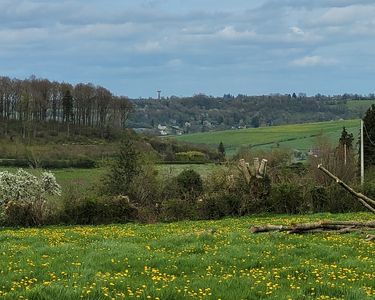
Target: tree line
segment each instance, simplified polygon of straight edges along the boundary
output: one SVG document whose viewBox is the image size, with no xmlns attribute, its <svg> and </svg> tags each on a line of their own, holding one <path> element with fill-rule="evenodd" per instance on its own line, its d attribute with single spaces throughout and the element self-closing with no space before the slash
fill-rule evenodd
<svg viewBox="0 0 375 300">
<path fill-rule="evenodd" d="M 103 87 L 90 84 L 81 83 L 74 85 L 63 82 L 50 81 L 47 79 L 41 79 L 33 76 L 25 80 L 13 79 L 6 77 L 0 77 L 0 122 L 4 124 L 2 133 L 7 135 L 8 127 L 8 123 L 12 121 L 17 121 L 22 124 L 21 129 L 23 137 L 33 134 L 35 135 L 38 124 L 46 123 L 61 124 L 65 124 L 65 126 L 56 126 L 56 130 L 69 129 L 70 124 L 77 128 L 98 128 L 102 133 L 107 127 L 116 128 L 124 128 L 129 115 L 132 109 L 132 105 L 126 97 L 113 95 L 109 90 Z"/>
<path fill-rule="evenodd" d="M 295 93 L 291 94 L 279 94 L 252 96 L 244 95 L 215 97 L 199 94 L 192 97 L 173 97 L 161 99 L 145 99 L 131 100 L 134 105 L 134 111 L 129 119 L 129 126 L 135 128 L 144 128 L 150 130 L 157 129 L 158 124 L 170 126 L 177 126 L 186 133 L 214 130 L 222 130 L 234 128 L 254 127 L 324 121 L 339 119 L 357 118 L 365 113 L 361 107 L 352 107 L 347 105 L 348 100 L 371 100 L 375 99 L 373 94 L 366 96 L 354 94 L 347 94 L 332 96 L 319 95 L 309 96 Z"/>
</svg>

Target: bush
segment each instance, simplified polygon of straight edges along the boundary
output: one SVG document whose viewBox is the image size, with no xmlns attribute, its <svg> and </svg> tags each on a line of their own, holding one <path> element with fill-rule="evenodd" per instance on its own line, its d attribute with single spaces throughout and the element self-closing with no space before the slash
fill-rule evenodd
<svg viewBox="0 0 375 300">
<path fill-rule="evenodd" d="M 17 167 L 21 168 L 25 167 L 26 168 L 30 166 L 30 164 L 29 160 L 25 159 L 0 159 L 0 166 L 7 167 Z"/>
<path fill-rule="evenodd" d="M 202 194 L 203 190 L 203 182 L 201 177 L 200 174 L 195 171 L 191 169 L 190 169 L 182 171 L 176 178 L 176 181 L 178 189 L 180 195 L 187 199 L 193 199 Z"/>
<path fill-rule="evenodd" d="M 198 200 L 197 207 L 198 215 L 200 219 L 218 219 L 222 218 L 226 216 L 233 216 L 237 215 L 237 211 L 236 206 L 238 206 L 238 203 L 235 203 L 235 197 L 234 197 L 228 193 L 224 193 L 222 192 L 215 192 L 208 195 L 203 198 Z"/>
<path fill-rule="evenodd" d="M 292 214 L 306 212 L 306 208 L 307 206 L 305 202 L 303 192 L 301 191 L 301 187 L 293 183 L 284 183 L 277 185 L 272 188 L 271 197 L 271 204 L 270 208 L 272 212 L 281 213 L 285 213 Z"/>
<path fill-rule="evenodd" d="M 82 157 L 77 159 L 67 160 L 42 160 L 37 162 L 26 159 L 0 159 L 0 166 L 11 167 L 25 167 L 25 168 L 29 167 L 49 169 L 73 168 L 92 168 L 96 167 L 96 161 L 91 159 Z"/>
<path fill-rule="evenodd" d="M 109 173 L 103 178 L 103 182 L 102 193 L 108 195 L 129 195 L 133 179 L 140 173 L 141 165 L 140 160 L 140 156 L 136 149 L 133 141 L 129 137 L 121 143 L 119 152 L 118 156 L 112 165 Z"/>
<path fill-rule="evenodd" d="M 244 159 L 248 162 L 253 162 L 255 157 L 267 159 L 268 163 L 267 164 L 268 168 L 271 169 L 281 167 L 290 164 L 291 160 L 292 154 L 290 150 L 283 149 L 272 149 L 272 151 L 260 150 L 244 149 L 240 149 L 237 155 L 234 156 L 232 160 L 237 161 L 240 159 Z"/>
<path fill-rule="evenodd" d="M 197 214 L 195 205 L 185 200 L 179 199 L 170 199 L 162 202 L 161 211 L 161 219 L 162 221 L 171 222 L 185 220 L 193 220 L 197 218 Z"/>
<path fill-rule="evenodd" d="M 375 199 L 375 182 L 365 182 L 364 186 L 362 188 L 364 194 L 369 197 L 373 199 Z"/>
<path fill-rule="evenodd" d="M 61 216 L 61 222 L 68 224 L 89 224 L 93 225 L 98 224 L 123 223 L 132 222 L 136 220 L 138 216 L 138 210 L 134 206 L 130 204 L 129 198 L 125 196 L 99 197 L 92 196 L 80 197 L 75 197 L 74 192 L 67 195 L 64 199 L 64 207 Z"/>
<path fill-rule="evenodd" d="M 0 172 L 0 195 L 3 219 L 3 224 L 11 226 L 25 226 L 42 225 L 46 223 L 51 211 L 48 201 L 50 196 L 61 194 L 61 190 L 53 174 L 48 172 L 43 172 L 39 178 L 21 169 L 14 174 L 6 171 L 4 172 Z"/>
<path fill-rule="evenodd" d="M 177 161 L 190 162 L 203 162 L 207 160 L 206 156 L 204 153 L 197 151 L 189 151 L 187 152 L 179 152 L 175 154 L 175 157 Z"/>
<path fill-rule="evenodd" d="M 330 202 L 327 188 L 323 186 L 315 186 L 311 188 L 309 192 L 311 208 L 312 212 L 324 212 L 329 210 L 329 202 Z"/>
<path fill-rule="evenodd" d="M 158 173 L 152 164 L 145 163 L 140 169 L 140 173 L 133 178 L 129 190 L 129 195 L 131 202 L 135 204 L 139 207 L 155 207 L 156 204 L 160 203 L 161 193 L 161 183 L 158 178 Z"/>
<path fill-rule="evenodd" d="M 335 184 L 328 187 L 327 186 L 328 202 L 327 208 L 324 210 L 332 213 L 351 212 L 365 210 L 365 209 L 360 203 L 360 202 L 351 195 L 345 190 L 341 187 Z"/>
</svg>

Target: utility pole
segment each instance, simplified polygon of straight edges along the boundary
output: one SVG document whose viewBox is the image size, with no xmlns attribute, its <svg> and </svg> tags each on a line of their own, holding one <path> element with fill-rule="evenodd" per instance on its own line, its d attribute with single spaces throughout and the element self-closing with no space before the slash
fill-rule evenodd
<svg viewBox="0 0 375 300">
<path fill-rule="evenodd" d="M 361 163 L 360 161 L 361 177 L 361 185 L 365 184 L 364 183 L 364 138 L 363 140 L 364 134 L 363 135 L 364 128 L 364 124 L 362 118 L 361 121 L 361 127 L 360 131 L 361 135 L 360 141 L 361 139 L 360 146 L 360 157 Z"/>
</svg>

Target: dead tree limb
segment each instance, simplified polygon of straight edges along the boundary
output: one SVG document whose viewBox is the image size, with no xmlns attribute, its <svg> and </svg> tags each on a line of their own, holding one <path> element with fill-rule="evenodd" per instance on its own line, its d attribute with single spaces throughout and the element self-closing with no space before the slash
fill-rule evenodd
<svg viewBox="0 0 375 300">
<path fill-rule="evenodd" d="M 356 231 L 375 230 L 375 220 L 366 222 L 344 221 L 322 221 L 311 223 L 292 224 L 287 226 L 285 225 L 274 225 L 254 226 L 249 229 L 253 233 L 257 233 L 275 231 L 286 231 L 291 234 L 298 234 L 318 232 L 329 231 L 335 231 L 339 233 L 347 233 Z M 375 214 L 375 208 L 371 205 L 375 204 L 374 200 L 362 194 L 357 192 L 341 180 L 326 169 L 321 165 L 317 167 L 327 175 L 333 179 L 341 186 L 354 196 L 367 208 Z M 367 240 L 375 240 L 375 235 L 367 234 Z"/>
<path fill-rule="evenodd" d="M 286 231 L 290 230 L 290 226 L 278 225 L 273 225 L 267 224 L 269 225 L 259 226 L 252 226 L 250 229 L 251 232 L 253 233 L 257 233 L 275 231 Z"/>
<path fill-rule="evenodd" d="M 336 183 L 343 187 L 346 190 L 360 201 L 364 206 L 372 212 L 375 213 L 375 208 L 371 206 L 375 204 L 375 200 L 372 199 L 366 196 L 361 193 L 357 192 L 336 176 L 326 169 L 320 164 L 319 163 L 318 168 L 319 169 L 327 175 L 336 181 Z"/>
<path fill-rule="evenodd" d="M 306 223 L 287 225 L 273 225 L 253 226 L 249 229 L 253 233 L 257 233 L 275 231 L 286 231 L 289 233 L 302 233 L 322 231 L 338 231 L 341 233 L 351 232 L 361 230 L 375 230 L 375 221 L 364 222 L 344 221 L 321 221 L 319 222 L 310 223 Z"/>
</svg>

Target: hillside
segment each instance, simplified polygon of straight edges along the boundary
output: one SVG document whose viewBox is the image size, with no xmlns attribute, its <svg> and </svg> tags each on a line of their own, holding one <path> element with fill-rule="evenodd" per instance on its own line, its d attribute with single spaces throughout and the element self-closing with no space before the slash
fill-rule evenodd
<svg viewBox="0 0 375 300">
<path fill-rule="evenodd" d="M 163 135 L 185 134 L 201 132 L 226 130 L 230 129 L 251 128 L 313 122 L 327 121 L 345 119 L 356 119 L 362 117 L 371 104 L 375 103 L 374 98 L 351 95 L 355 100 L 348 99 L 349 96 L 315 96 L 311 97 L 303 96 L 296 97 L 281 94 L 264 96 L 248 96 L 240 95 L 236 97 L 211 97 L 204 95 L 182 98 L 173 97 L 165 99 L 131 100 L 134 109 L 128 120 L 128 126 L 140 131 L 152 134 Z"/>
<path fill-rule="evenodd" d="M 227 154 L 232 155 L 241 147 L 250 147 L 260 149 L 276 147 L 286 147 L 306 152 L 312 148 L 317 136 L 322 135 L 334 140 L 338 139 L 344 125 L 350 133 L 357 137 L 359 130 L 359 120 L 341 120 L 339 121 L 334 121 L 311 123 L 253 128 L 212 132 L 190 134 L 174 137 L 176 140 L 198 144 L 206 144 L 216 147 L 221 141 L 225 145 Z"/>
</svg>

